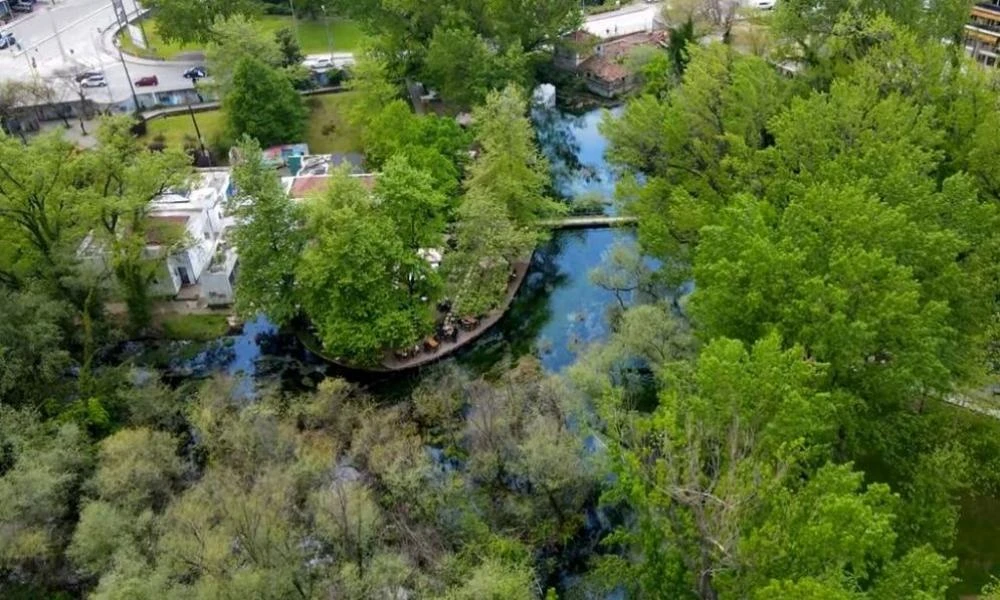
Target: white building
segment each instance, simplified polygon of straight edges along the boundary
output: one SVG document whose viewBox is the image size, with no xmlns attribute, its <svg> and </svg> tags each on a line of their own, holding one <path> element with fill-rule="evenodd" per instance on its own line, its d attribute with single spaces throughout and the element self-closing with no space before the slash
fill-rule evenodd
<svg viewBox="0 0 1000 600">
<path fill-rule="evenodd" d="M 235 250 L 226 240 L 226 230 L 234 224 L 233 219 L 226 216 L 224 205 L 233 192 L 229 169 L 206 169 L 197 171 L 190 181 L 188 187 L 171 190 L 153 200 L 146 227 L 146 255 L 161 260 L 149 292 L 156 296 L 195 301 L 205 305 L 223 305 L 232 303 L 237 257 Z M 107 267 L 103 250 L 92 236 L 88 236 L 78 251 L 79 256 L 103 267 Z M 173 241 L 173 247 L 165 246 L 167 240 Z M 182 241 L 177 243 L 179 233 Z"/>
</svg>

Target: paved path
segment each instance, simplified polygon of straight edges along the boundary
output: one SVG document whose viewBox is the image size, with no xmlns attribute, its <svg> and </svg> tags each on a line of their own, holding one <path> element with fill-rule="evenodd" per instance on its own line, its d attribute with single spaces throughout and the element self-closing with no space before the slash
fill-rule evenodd
<svg viewBox="0 0 1000 600">
<path fill-rule="evenodd" d="M 647 3 L 643 2 L 630 5 L 614 11 L 590 15 L 584 19 L 583 29 L 601 38 L 613 37 L 637 32 L 650 30 L 653 26 L 654 22 L 660 15 L 663 5 L 659 3 Z"/>
<path fill-rule="evenodd" d="M 1000 409 L 987 407 L 965 395 L 957 394 L 945 398 L 943 402 L 987 416 L 994 419 L 1000 420 Z"/>
<path fill-rule="evenodd" d="M 637 223 L 637 218 L 633 216 L 618 216 L 594 215 L 592 216 L 575 216 L 556 219 L 550 219 L 541 221 L 540 225 L 553 229 L 605 228 L 619 226 L 633 225 Z"/>
</svg>

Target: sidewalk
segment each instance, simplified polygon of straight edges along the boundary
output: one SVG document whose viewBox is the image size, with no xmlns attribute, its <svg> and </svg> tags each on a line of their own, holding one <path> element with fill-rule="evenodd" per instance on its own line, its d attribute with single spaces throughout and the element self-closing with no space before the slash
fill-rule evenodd
<svg viewBox="0 0 1000 600">
<path fill-rule="evenodd" d="M 147 66 L 162 66 L 167 64 L 188 67 L 199 66 L 203 64 L 204 60 L 186 61 L 170 61 L 163 59 L 154 59 L 139 57 L 122 51 L 121 55 L 128 64 Z M 115 60 L 118 60 L 119 48 L 116 39 L 117 34 L 120 30 L 116 22 L 103 30 L 101 34 L 101 41 L 104 51 Z M 146 9 L 141 12 L 143 16 L 150 11 Z"/>
</svg>

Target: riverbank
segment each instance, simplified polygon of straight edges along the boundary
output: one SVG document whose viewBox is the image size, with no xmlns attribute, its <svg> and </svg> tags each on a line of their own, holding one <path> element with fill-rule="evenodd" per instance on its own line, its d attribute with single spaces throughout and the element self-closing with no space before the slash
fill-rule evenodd
<svg viewBox="0 0 1000 600">
<path fill-rule="evenodd" d="M 507 313 L 527 275 L 531 261 L 531 257 L 513 264 L 513 274 L 503 301 L 500 305 L 486 315 L 480 318 L 475 326 L 468 330 L 459 330 L 454 340 L 434 340 L 435 345 L 423 343 L 417 353 L 401 358 L 393 350 L 387 350 L 378 365 L 368 366 L 357 365 L 325 354 L 320 343 L 311 332 L 299 330 L 295 332 L 298 338 L 309 351 L 338 367 L 352 371 L 376 373 L 395 373 L 408 371 L 434 363 L 451 355 L 475 341 L 488 331 Z M 433 335 L 427 339 L 434 339 Z"/>
</svg>

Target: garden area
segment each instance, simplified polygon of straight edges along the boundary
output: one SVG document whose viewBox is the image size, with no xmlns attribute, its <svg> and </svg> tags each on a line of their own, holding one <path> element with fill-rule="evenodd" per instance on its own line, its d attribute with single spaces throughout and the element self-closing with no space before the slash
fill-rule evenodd
<svg viewBox="0 0 1000 600">
<path fill-rule="evenodd" d="M 309 96 L 303 99 L 310 112 L 305 141 L 312 152 L 318 154 L 332 153 L 361 152 L 360 132 L 349 126 L 343 118 L 345 104 L 349 101 L 352 92 Z M 161 135 L 164 148 L 183 148 L 187 141 L 192 144 L 197 138 L 191 115 L 186 113 L 147 121 L 147 133 L 141 140 L 147 144 L 156 141 Z M 214 151 L 220 159 L 228 156 L 228 147 L 234 142 L 227 138 L 225 131 L 225 118 L 220 109 L 194 113 L 206 146 Z M 288 140 L 293 142 L 302 140 Z"/>
<path fill-rule="evenodd" d="M 329 39 L 325 20 L 307 20 L 297 19 L 297 25 L 290 16 L 268 15 L 259 18 L 256 22 L 262 32 L 271 34 L 286 27 L 296 32 L 301 49 L 304 54 L 322 54 L 329 53 L 331 44 L 334 52 L 350 52 L 357 49 L 364 36 L 358 24 L 349 20 L 333 18 L 329 19 Z M 117 40 L 123 51 L 137 56 L 170 60 L 186 53 L 199 53 L 205 51 L 201 45 L 166 41 L 158 34 L 155 16 L 143 19 L 142 24 L 147 40 L 147 48 L 143 49 L 134 44 L 126 31 L 120 32 Z"/>
</svg>

